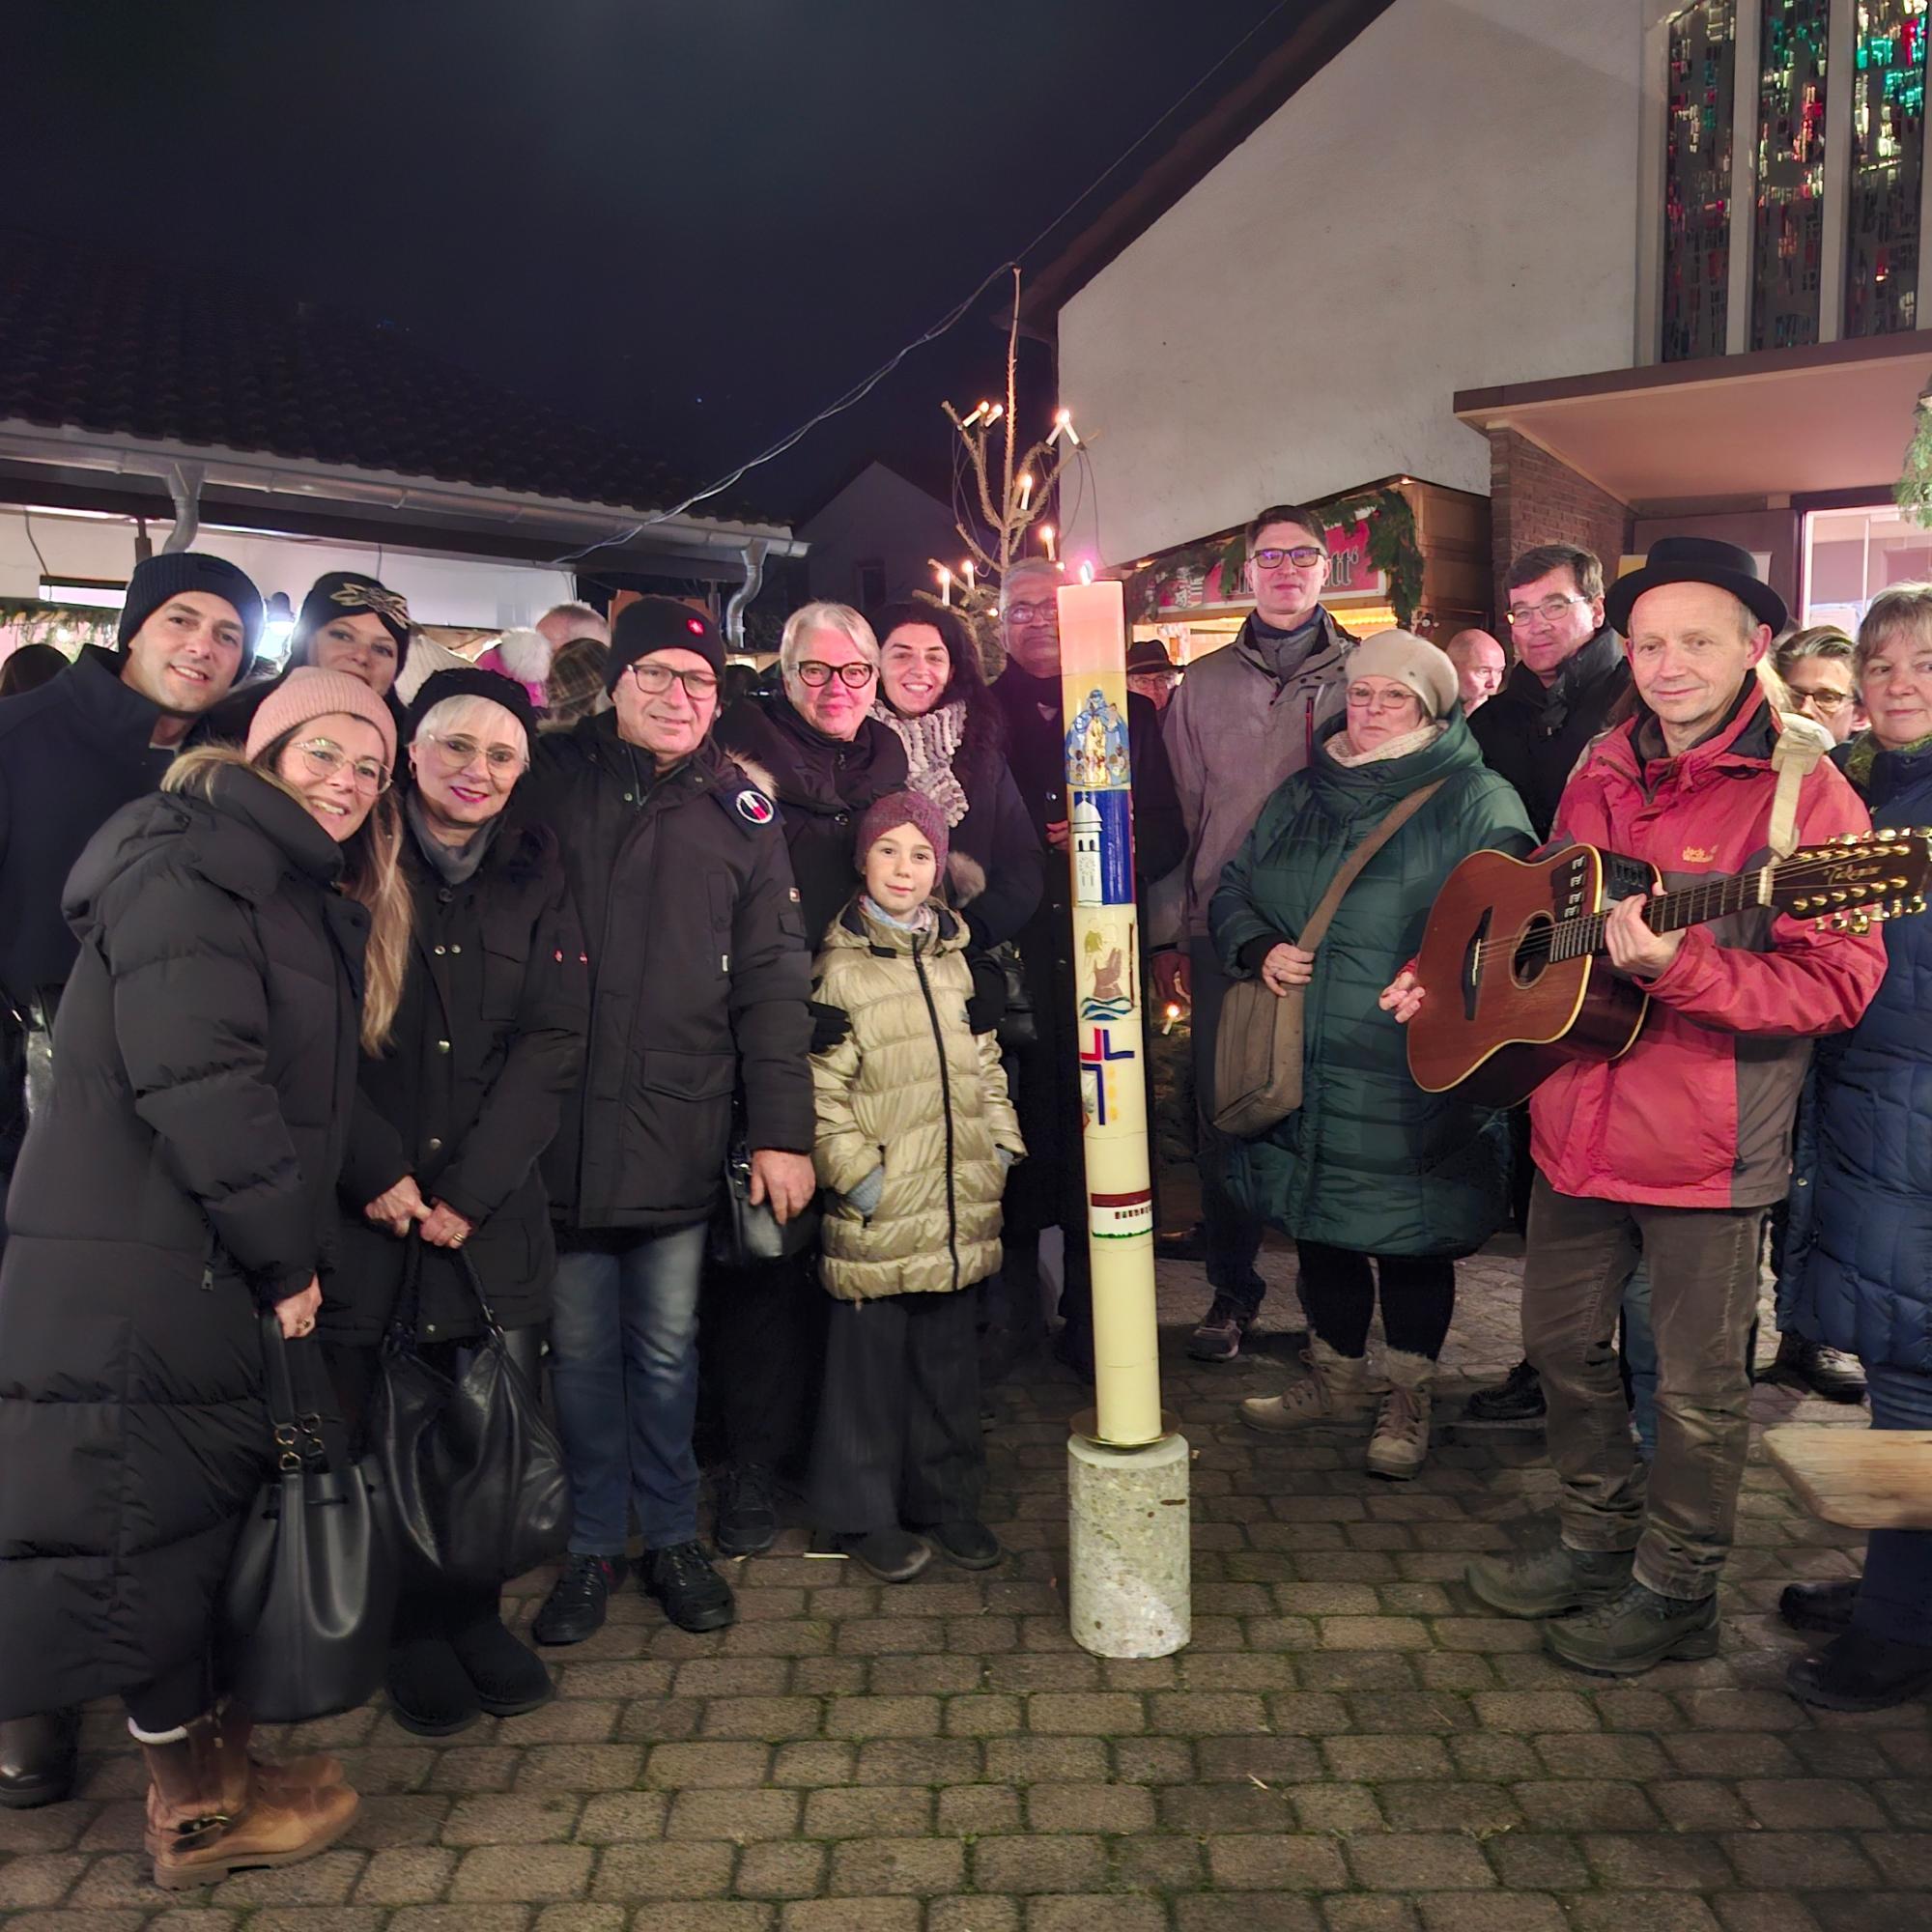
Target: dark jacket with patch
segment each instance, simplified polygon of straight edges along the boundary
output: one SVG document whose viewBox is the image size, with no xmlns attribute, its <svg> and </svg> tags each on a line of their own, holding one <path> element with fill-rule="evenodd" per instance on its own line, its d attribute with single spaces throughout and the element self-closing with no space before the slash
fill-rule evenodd
<svg viewBox="0 0 1932 1932">
<path fill-rule="evenodd" d="M 750 1146 L 809 1153 L 815 1134 L 807 1001 L 811 966 L 783 837 L 769 800 L 711 743 L 665 776 L 619 737 L 610 712 L 539 739 L 522 810 L 556 830 L 590 964 L 590 1012 L 584 1070 L 542 1165 L 554 1214 L 574 1230 L 670 1230 L 706 1220 L 717 1203 L 736 1088 L 741 1089 Z"/>
<path fill-rule="evenodd" d="M 1547 688 L 1526 666 L 1517 664 L 1501 690 L 1469 720 L 1471 732 L 1490 768 L 1508 780 L 1520 795 L 1539 838 L 1548 838 L 1565 786 L 1591 741 L 1606 728 L 1609 714 L 1631 688 L 1631 674 L 1619 634 L 1605 627 L 1561 667 L 1555 682 Z"/>
<path fill-rule="evenodd" d="M 868 715 L 851 742 L 832 738 L 812 727 L 781 693 L 748 695 L 718 721 L 717 743 L 781 809 L 784 838 L 801 904 L 809 944 L 815 948 L 849 897 L 857 878 L 854 844 L 859 818 L 874 800 L 907 787 L 907 763 L 903 745 L 890 727 Z"/>
<path fill-rule="evenodd" d="M 242 1511 L 268 1464 L 258 1311 L 332 1270 L 337 1173 L 354 1105 L 360 966 L 367 923 L 361 908 L 333 890 L 339 849 L 297 802 L 239 768 L 218 775 L 213 802 L 157 793 L 123 809 L 87 846 L 68 885 L 67 913 L 81 946 L 56 1022 L 53 1094 L 29 1130 L 9 1195 L 10 1240 L 0 1279 L 0 1717 L 71 1705 L 148 1681 L 201 1652 Z"/>
<path fill-rule="evenodd" d="M 1779 1326 L 1856 1354 L 1864 1362 L 1932 1375 L 1932 915 L 1896 919 L 1883 927 L 1886 974 L 1863 1015 L 1850 1032 L 1820 1043 L 1810 1098 L 1801 1117 L 1789 1245 L 1780 1283 Z M 1932 825 L 1932 751 L 1878 753 L 1863 794 L 1875 819 L 1887 827 Z"/>
<path fill-rule="evenodd" d="M 411 962 L 389 1048 L 361 1063 L 356 1128 L 342 1176 L 342 1266 L 330 1284 L 319 1327 L 328 1341 L 369 1344 L 381 1339 L 404 1278 L 409 1245 L 367 1221 L 361 1209 L 406 1175 L 414 1175 L 425 1200 L 441 1201 L 475 1226 L 464 1249 L 501 1325 L 518 1328 L 547 1320 L 554 1249 L 539 1158 L 556 1132 L 563 1098 L 575 1092 L 582 1074 L 587 1008 L 587 963 L 556 840 L 549 828 L 504 820 L 477 872 L 460 884 L 446 883 L 423 854 L 413 829 L 404 837 L 404 863 L 415 901 Z M 458 1261 L 445 1249 L 420 1244 L 418 1333 L 426 1344 L 479 1333 L 480 1314 Z"/>
</svg>

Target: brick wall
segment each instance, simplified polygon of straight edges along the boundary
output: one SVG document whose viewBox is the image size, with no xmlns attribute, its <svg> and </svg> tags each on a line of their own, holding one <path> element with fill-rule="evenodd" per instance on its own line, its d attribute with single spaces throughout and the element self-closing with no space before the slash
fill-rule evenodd
<svg viewBox="0 0 1932 1932">
<path fill-rule="evenodd" d="M 1628 507 L 1513 430 L 1489 431 L 1491 447 L 1492 553 L 1497 619 L 1508 605 L 1503 582 L 1512 557 L 1535 544 L 1565 541 L 1591 550 L 1603 560 L 1606 582 L 1615 580 L 1618 561 L 1628 546 L 1631 519 Z"/>
</svg>

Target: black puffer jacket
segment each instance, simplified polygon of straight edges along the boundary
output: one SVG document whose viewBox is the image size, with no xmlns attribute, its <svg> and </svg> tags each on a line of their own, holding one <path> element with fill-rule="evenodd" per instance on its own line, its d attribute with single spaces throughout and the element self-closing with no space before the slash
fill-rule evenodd
<svg viewBox="0 0 1932 1932">
<path fill-rule="evenodd" d="M 476 1226 L 465 1248 L 500 1324 L 516 1328 L 544 1321 L 554 1256 L 547 1195 L 536 1164 L 557 1128 L 561 1102 L 582 1074 L 588 970 L 555 839 L 548 828 L 501 822 L 478 870 L 462 884 L 447 884 L 425 856 L 413 828 L 405 838 L 404 858 L 415 907 L 411 965 L 388 1051 L 362 1061 L 356 1126 L 342 1176 L 342 1266 L 329 1286 L 319 1329 L 331 1342 L 373 1345 L 385 1330 L 403 1276 L 408 1245 L 367 1221 L 361 1209 L 406 1175 L 414 1175 L 425 1200 L 440 1201 Z M 421 1255 L 419 1333 L 424 1343 L 460 1339 L 481 1330 L 474 1297 L 450 1252 L 424 1244 Z"/>
<path fill-rule="evenodd" d="M 810 1153 L 815 1127 L 807 1005 L 811 962 L 775 808 L 711 743 L 664 777 L 619 736 L 610 712 L 539 739 L 521 810 L 556 829 L 590 963 L 591 1008 L 584 1072 L 542 1166 L 555 1215 L 573 1231 L 671 1230 L 706 1220 L 717 1203 L 736 1088 L 742 1089 L 751 1147 Z"/>
<path fill-rule="evenodd" d="M 1570 777 L 1591 741 L 1603 732 L 1632 683 L 1621 637 L 1606 626 L 1561 667 L 1554 682 L 1548 687 L 1522 663 L 1514 668 L 1500 692 L 1470 718 L 1470 730 L 1490 768 L 1507 780 L 1518 791 L 1539 838 L 1549 837 L 1559 801 Z"/>
<path fill-rule="evenodd" d="M 339 850 L 297 802 L 240 768 L 218 773 L 213 801 L 158 794 L 126 807 L 91 841 L 71 877 L 66 910 L 82 945 L 56 1023 L 54 1091 L 23 1145 L 9 1202 L 11 1236 L 0 1281 L 0 1717 L 77 1703 L 153 1679 L 202 1649 L 242 1513 L 268 1462 L 257 1311 L 331 1268 L 336 1179 L 354 1103 L 363 911 L 332 889 Z"/>
<path fill-rule="evenodd" d="M 905 747 L 890 727 L 868 715 L 849 743 L 816 731 L 781 693 L 752 695 L 738 701 L 718 721 L 718 745 L 781 807 L 784 836 L 810 943 L 814 949 L 850 896 L 856 880 L 854 842 L 859 819 L 873 801 L 907 786 Z"/>
</svg>

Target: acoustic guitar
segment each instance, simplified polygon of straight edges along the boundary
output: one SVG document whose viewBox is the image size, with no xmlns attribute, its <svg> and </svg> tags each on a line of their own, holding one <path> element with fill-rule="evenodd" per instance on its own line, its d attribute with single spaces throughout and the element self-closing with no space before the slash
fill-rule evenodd
<svg viewBox="0 0 1932 1932">
<path fill-rule="evenodd" d="M 1633 894 L 1648 897 L 1662 881 L 1651 864 L 1580 844 L 1527 862 L 1487 849 L 1464 860 L 1449 874 L 1431 911 L 1414 970 L 1428 999 L 1406 1029 L 1409 1070 L 1425 1092 L 1462 1091 L 1478 1103 L 1499 1108 L 1518 1104 L 1560 1065 L 1577 1061 L 1609 1062 L 1631 1049 L 1641 1030 L 1650 999 L 1640 984 L 1614 972 L 1605 953 L 1605 927 L 1610 906 Z M 1877 921 L 1923 910 L 1932 866 L 1932 830 L 1878 830 L 1808 846 L 1743 874 L 1713 877 L 1649 901 L 1644 920 L 1660 935 L 1763 907 L 1840 930 L 1863 933 Z"/>
</svg>

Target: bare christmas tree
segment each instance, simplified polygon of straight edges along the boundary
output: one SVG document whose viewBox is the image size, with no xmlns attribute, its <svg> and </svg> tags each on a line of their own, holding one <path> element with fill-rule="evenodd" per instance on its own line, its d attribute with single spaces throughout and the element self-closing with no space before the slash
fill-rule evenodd
<svg viewBox="0 0 1932 1932">
<path fill-rule="evenodd" d="M 1032 554 L 1059 564 L 1055 528 L 1043 520 L 1051 511 L 1062 470 L 1083 446 L 1067 410 L 1058 410 L 1049 433 L 1022 450 L 1016 446 L 1015 424 L 1021 274 L 1013 270 L 1013 304 L 1009 333 L 1004 402 L 981 402 L 963 417 L 949 400 L 941 406 L 961 441 L 982 526 L 976 529 L 964 516 L 954 526 L 968 553 L 957 566 L 931 558 L 937 588 L 920 593 L 926 601 L 957 609 L 975 639 L 989 677 L 1004 664 L 998 617 L 1001 586 L 1010 567 L 1026 554 L 1029 536 L 1037 531 L 1038 548 Z"/>
</svg>

